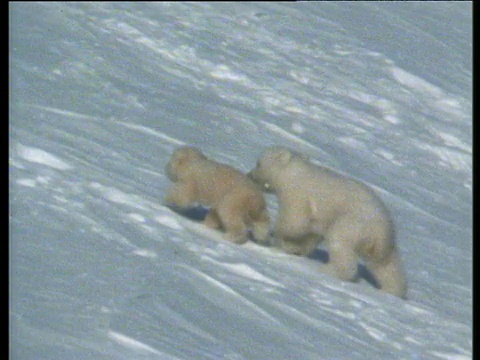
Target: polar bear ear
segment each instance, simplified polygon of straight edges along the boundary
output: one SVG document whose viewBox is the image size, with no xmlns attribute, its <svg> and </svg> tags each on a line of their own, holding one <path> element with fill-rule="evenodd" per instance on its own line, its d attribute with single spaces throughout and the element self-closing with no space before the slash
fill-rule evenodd
<svg viewBox="0 0 480 360">
<path fill-rule="evenodd" d="M 182 165 L 193 160 L 204 157 L 204 155 L 197 149 L 193 147 L 188 146 L 184 146 L 179 148 L 174 152 L 173 159 L 173 161 L 179 165 Z"/>
<path fill-rule="evenodd" d="M 191 147 L 191 157 L 194 158 L 207 159 L 207 156 L 202 153 L 201 150 L 196 147 Z"/>
</svg>

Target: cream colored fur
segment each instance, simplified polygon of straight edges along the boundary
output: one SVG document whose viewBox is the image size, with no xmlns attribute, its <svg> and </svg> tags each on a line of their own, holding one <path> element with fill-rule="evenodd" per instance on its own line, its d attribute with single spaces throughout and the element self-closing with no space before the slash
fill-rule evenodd
<svg viewBox="0 0 480 360">
<path fill-rule="evenodd" d="M 265 241 L 268 236 L 269 226 L 269 219 L 263 194 L 256 184 L 244 174 L 230 166 L 209 159 L 196 148 L 184 146 L 175 150 L 166 168 L 166 172 L 170 180 L 174 182 L 174 186 L 168 191 L 164 202 L 181 207 L 189 207 L 198 203 L 211 208 L 203 222 L 209 227 L 226 231 L 227 240 L 237 243 L 245 243 L 248 239 L 248 229 L 252 228 L 254 237 L 260 241 Z"/>
<path fill-rule="evenodd" d="M 328 272 L 343 280 L 353 281 L 357 278 L 358 258 L 362 259 L 379 284 L 382 290 L 402 298 L 406 296 L 407 288 L 404 272 L 394 240 L 394 228 L 387 209 L 376 195 L 364 185 L 325 168 L 314 165 L 304 156 L 282 147 L 270 147 L 262 154 L 255 168 L 248 175 L 266 190 L 276 192 L 279 202 L 279 212 L 274 231 L 274 235 L 279 244 L 286 252 L 304 256 L 314 251 L 320 241 L 324 240 L 329 253 L 329 262 L 326 268 Z"/>
</svg>

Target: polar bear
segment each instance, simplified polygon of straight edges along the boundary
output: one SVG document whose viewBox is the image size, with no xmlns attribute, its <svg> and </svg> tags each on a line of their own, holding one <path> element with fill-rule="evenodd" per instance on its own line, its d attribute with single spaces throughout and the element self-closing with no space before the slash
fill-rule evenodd
<svg viewBox="0 0 480 360">
<path fill-rule="evenodd" d="M 365 265 L 375 278 L 382 290 L 402 298 L 406 297 L 407 287 L 403 268 L 394 239 L 394 228 L 388 211 L 379 198 L 366 186 L 323 167 L 316 166 L 308 161 L 307 157 L 286 148 L 273 146 L 267 149 L 261 156 L 256 167 L 247 175 L 261 185 L 265 191 L 275 192 L 279 202 L 279 213 L 274 229 L 274 236 L 279 246 L 289 253 L 305 256 L 314 251 L 318 244 L 323 240 L 329 253 L 329 262 L 326 267 L 327 272 L 343 280 L 350 281 L 357 280 L 358 258 L 365 260 Z"/>
<path fill-rule="evenodd" d="M 244 174 L 230 166 L 222 164 L 208 158 L 195 147 L 183 146 L 174 151 L 169 162 L 166 167 L 166 172 L 169 179 L 176 184 L 169 190 L 165 198 L 165 203 L 184 208 L 192 206 L 197 203 L 211 208 L 204 219 L 204 224 L 211 228 L 225 230 L 227 239 L 238 244 L 245 243 L 248 239 L 248 228 L 252 229 L 254 238 L 263 242 L 268 236 L 270 220 L 266 208 L 266 204 L 261 188 Z"/>
</svg>

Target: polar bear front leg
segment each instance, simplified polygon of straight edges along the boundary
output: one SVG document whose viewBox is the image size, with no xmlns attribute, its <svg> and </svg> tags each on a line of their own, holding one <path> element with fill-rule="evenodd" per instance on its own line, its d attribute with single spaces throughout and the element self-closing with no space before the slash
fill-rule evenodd
<svg viewBox="0 0 480 360">
<path fill-rule="evenodd" d="M 309 222 L 309 218 L 304 214 L 294 208 L 286 207 L 281 209 L 275 227 L 274 235 L 282 249 L 287 253 L 301 256 L 305 256 L 313 252 L 321 239 L 320 235 L 311 233 Z"/>
<path fill-rule="evenodd" d="M 178 182 L 180 183 L 175 183 L 173 187 L 169 191 L 164 199 L 164 203 L 174 205 L 180 207 L 187 207 L 191 206 L 195 203 L 196 199 L 195 192 L 195 187 L 190 183 L 182 183 Z"/>
<path fill-rule="evenodd" d="M 213 209 L 210 209 L 205 218 L 203 222 L 207 227 L 214 229 L 221 229 L 222 227 L 221 221 L 216 210 L 216 209 L 211 208 Z"/>
<path fill-rule="evenodd" d="M 237 244 L 242 244 L 248 241 L 248 231 L 247 226 L 244 220 L 244 216 L 243 209 L 236 201 L 231 201 L 231 199 L 226 198 L 220 203 L 216 209 L 222 228 L 226 231 L 225 237 L 227 240 Z"/>
<path fill-rule="evenodd" d="M 258 218 L 252 222 L 252 229 L 255 240 L 262 244 L 267 244 L 269 241 L 270 218 L 266 210 L 263 210 Z"/>
<path fill-rule="evenodd" d="M 326 234 L 326 244 L 329 254 L 329 262 L 327 266 L 326 272 L 331 274 L 344 281 L 354 281 L 357 279 L 358 271 L 358 256 L 355 250 L 355 244 L 358 243 L 359 231 L 357 222 L 347 215 L 337 219 Z"/>
</svg>

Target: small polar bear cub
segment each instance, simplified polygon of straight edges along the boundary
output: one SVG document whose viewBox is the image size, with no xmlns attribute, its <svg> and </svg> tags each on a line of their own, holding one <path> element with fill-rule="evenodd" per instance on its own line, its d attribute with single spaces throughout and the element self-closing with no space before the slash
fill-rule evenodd
<svg viewBox="0 0 480 360">
<path fill-rule="evenodd" d="M 270 222 L 266 207 L 266 203 L 262 192 L 256 184 L 244 174 L 230 166 L 209 159 L 196 148 L 187 146 L 183 146 L 175 150 L 166 168 L 167 177 L 175 183 L 166 195 L 165 202 L 183 208 L 192 206 L 197 203 L 211 208 L 204 221 L 205 225 L 211 228 L 225 230 L 227 239 L 238 244 L 245 243 L 248 239 L 248 231 L 250 227 L 256 240 L 264 241 L 268 236 Z"/>
<path fill-rule="evenodd" d="M 327 272 L 343 280 L 353 281 L 357 278 L 358 258 L 363 259 L 382 290 L 402 298 L 406 297 L 407 286 L 402 265 L 394 240 L 394 229 L 388 211 L 379 198 L 365 185 L 322 167 L 316 166 L 308 161 L 308 158 L 283 147 L 270 147 L 261 155 L 256 167 L 247 175 L 261 185 L 265 191 L 275 192 L 279 202 L 279 213 L 274 230 L 274 235 L 280 246 L 286 252 L 304 256 L 314 251 L 320 241 L 324 240 L 329 253 L 329 262 L 326 268 Z"/>
</svg>

